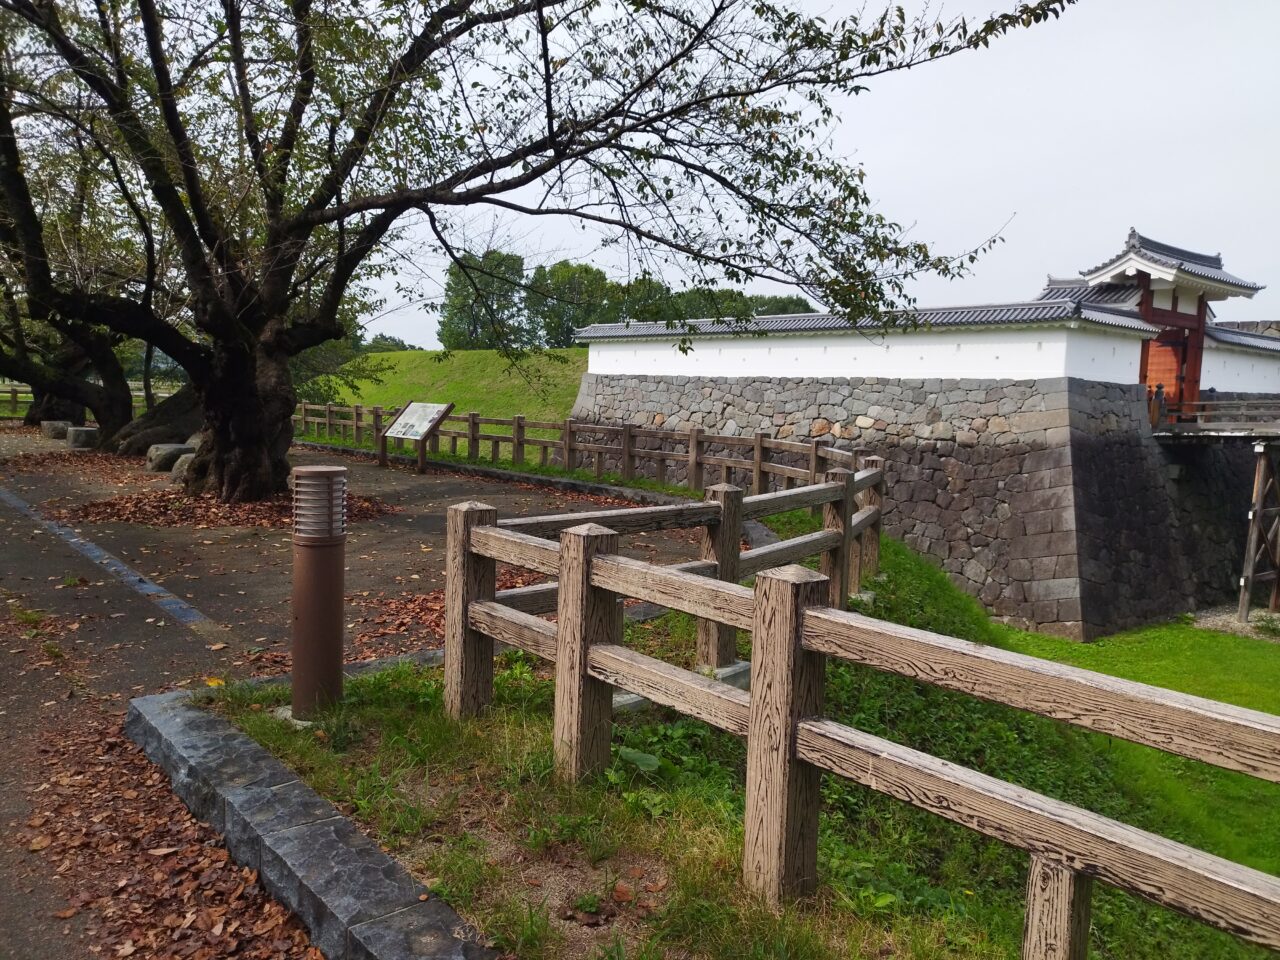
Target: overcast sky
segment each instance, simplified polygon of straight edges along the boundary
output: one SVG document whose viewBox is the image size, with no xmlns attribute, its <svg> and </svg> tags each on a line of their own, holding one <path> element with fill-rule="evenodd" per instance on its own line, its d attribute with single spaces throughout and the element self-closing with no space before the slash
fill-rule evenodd
<svg viewBox="0 0 1280 960">
<path fill-rule="evenodd" d="M 978 263 L 972 276 L 960 281 L 921 280 L 914 291 L 921 306 L 1030 299 L 1039 291 L 1046 274 L 1073 275 L 1119 252 L 1130 225 L 1154 239 L 1223 255 L 1228 271 L 1271 287 L 1252 299 L 1217 304 L 1218 319 L 1280 319 L 1280 59 L 1272 49 L 1280 30 L 1280 0 L 1082 0 L 1058 21 L 1014 33 L 983 50 L 877 80 L 868 92 L 839 104 L 841 121 L 835 140 L 839 153 L 867 168 L 867 188 L 883 212 L 941 252 L 962 252 L 998 230 L 1005 240 Z M 388 312 L 371 324 L 371 331 L 391 333 L 423 346 L 435 346 L 434 319 L 387 288 Z M 513 234 L 514 248 L 587 258 L 591 255 L 569 229 L 558 231 L 541 222 L 538 235 Z M 982 17 L 992 9 L 992 0 L 952 0 L 944 12 Z M 838 12 L 828 0 L 801 0 L 806 10 Z M 427 274 L 442 274 L 441 265 L 422 259 Z"/>
</svg>

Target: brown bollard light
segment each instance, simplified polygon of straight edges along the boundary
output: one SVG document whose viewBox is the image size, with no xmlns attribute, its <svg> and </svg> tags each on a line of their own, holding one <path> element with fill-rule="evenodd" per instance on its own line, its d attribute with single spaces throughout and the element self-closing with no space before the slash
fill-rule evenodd
<svg viewBox="0 0 1280 960">
<path fill-rule="evenodd" d="M 346 468 L 339 466 L 299 466 L 292 470 L 293 508 L 292 662 L 292 715 L 295 720 L 307 720 L 319 709 L 342 699 L 343 664 Z"/>
</svg>

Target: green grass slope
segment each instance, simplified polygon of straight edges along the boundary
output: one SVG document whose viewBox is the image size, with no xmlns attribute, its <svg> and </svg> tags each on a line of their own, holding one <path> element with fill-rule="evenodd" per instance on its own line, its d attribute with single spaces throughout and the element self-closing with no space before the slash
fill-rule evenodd
<svg viewBox="0 0 1280 960">
<path fill-rule="evenodd" d="M 562 420 L 570 414 L 588 358 L 585 347 L 550 351 L 544 356 L 529 357 L 516 370 L 494 351 L 459 351 L 442 360 L 438 351 L 402 351 L 373 354 L 377 358 L 390 362 L 393 368 L 382 378 L 383 382 L 361 384 L 359 395 L 345 394 L 340 402 L 366 405 L 397 406 L 407 402 L 453 402 L 457 413 L 477 412 L 483 416 L 508 418 L 519 413 L 533 420 Z"/>
</svg>

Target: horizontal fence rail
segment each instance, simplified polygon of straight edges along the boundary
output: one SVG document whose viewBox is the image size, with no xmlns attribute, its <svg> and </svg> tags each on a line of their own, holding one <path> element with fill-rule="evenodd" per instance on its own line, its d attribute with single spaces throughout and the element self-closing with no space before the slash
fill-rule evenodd
<svg viewBox="0 0 1280 960">
<path fill-rule="evenodd" d="M 867 455 L 865 448 L 843 449 L 835 446 L 830 435 L 804 441 L 775 438 L 764 430 L 748 436 L 707 433 L 700 427 L 672 430 L 574 420 L 552 421 L 531 420 L 519 415 L 508 418 L 483 417 L 475 412 L 445 416 L 438 431 L 421 443 L 385 437 L 390 449 L 400 453 L 413 446 L 425 468 L 426 454 L 442 452 L 442 443 L 450 455 L 481 461 L 486 443 L 490 462 L 508 460 L 516 465 L 554 465 L 570 471 L 589 467 L 599 479 L 611 468 L 626 482 L 643 475 L 664 484 L 674 481 L 673 472 L 682 472 L 681 483 L 700 493 L 707 487 L 707 467 L 719 469 L 722 484 L 738 480 L 756 494 L 766 494 L 773 488 L 789 492 L 795 485 L 818 486 L 824 473 L 834 467 L 855 468 Z M 292 418 L 296 437 L 347 441 L 385 454 L 384 434 L 402 410 L 398 407 L 301 403 Z M 796 498 L 791 508 L 822 505 L 824 493 L 810 492 L 812 499 Z M 758 510 L 775 512 L 762 504 Z"/>
<path fill-rule="evenodd" d="M 0 417 L 13 417 L 26 412 L 26 408 L 33 403 L 35 399 L 33 390 L 29 385 L 16 383 L 4 382 L 0 384 Z M 146 409 L 146 395 L 142 385 L 130 382 L 133 400 L 134 414 Z M 152 400 L 157 403 L 171 396 L 176 389 L 167 385 L 152 390 Z"/>
<path fill-rule="evenodd" d="M 704 521 L 704 549 L 714 558 L 663 567 L 618 555 L 619 534 L 603 511 L 578 516 L 589 521 L 565 527 L 565 517 L 525 518 L 498 527 L 492 508 L 470 503 L 450 508 L 446 640 L 446 703 L 453 717 L 467 717 L 485 708 L 491 696 L 494 640 L 528 651 L 554 664 L 556 689 L 553 726 L 556 770 L 569 781 L 598 773 L 609 763 L 612 689 L 624 690 L 747 739 L 743 874 L 745 885 L 773 905 L 814 888 L 817 876 L 817 836 L 821 774 L 841 776 L 1030 853 L 1023 960 L 1080 960 L 1086 955 L 1092 882 L 1099 879 L 1254 943 L 1280 949 L 1280 879 L 822 717 L 826 658 L 837 657 L 1280 784 L 1280 718 L 874 619 L 843 610 L 844 592 L 831 589 L 829 576 L 779 562 L 819 552 L 824 568 L 839 571 L 838 554 L 877 523 L 884 477 L 830 470 L 823 483 L 748 499 L 733 487 L 710 488 Z M 621 599 L 637 598 L 693 614 L 712 626 L 751 631 L 751 693 L 624 647 Z M 823 506 L 823 531 L 727 557 L 716 529 L 755 510 L 789 510 L 798 504 Z M 511 562 L 557 577 L 557 583 L 494 592 L 494 563 Z M 649 530 L 635 509 L 616 512 L 627 530 Z M 753 589 L 736 583 L 759 568 Z M 670 511 L 653 515 L 655 524 L 674 520 Z M 555 624 L 534 615 L 555 612 Z M 559 535 L 558 543 L 528 532 Z"/>
</svg>

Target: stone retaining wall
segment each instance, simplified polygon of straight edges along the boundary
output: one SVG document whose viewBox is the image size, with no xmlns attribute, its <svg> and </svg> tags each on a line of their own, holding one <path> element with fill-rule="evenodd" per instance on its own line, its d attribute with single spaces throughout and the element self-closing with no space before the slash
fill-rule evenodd
<svg viewBox="0 0 1280 960">
<path fill-rule="evenodd" d="M 1229 597 L 1242 553 L 1251 468 L 1247 444 L 1167 447 L 1151 437 L 1143 388 L 1061 378 L 1040 381 L 898 380 L 858 378 L 750 379 L 584 375 L 573 417 L 681 430 L 695 424 L 713 432 L 750 434 L 761 428 L 783 438 L 830 437 L 841 446 L 866 446 L 887 459 L 888 480 L 887 532 L 938 562 L 962 588 L 979 598 L 995 615 L 1015 625 L 1086 639 Z"/>
</svg>

